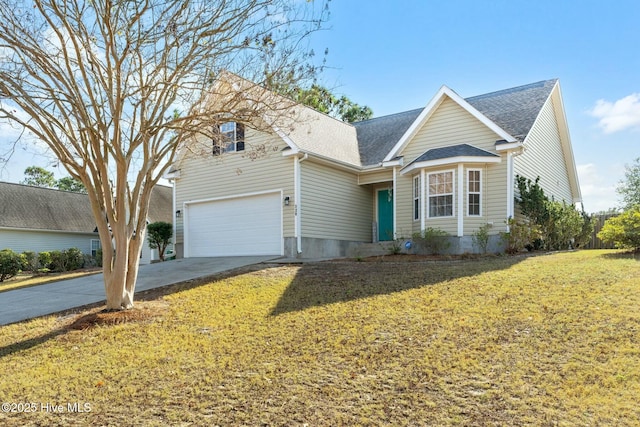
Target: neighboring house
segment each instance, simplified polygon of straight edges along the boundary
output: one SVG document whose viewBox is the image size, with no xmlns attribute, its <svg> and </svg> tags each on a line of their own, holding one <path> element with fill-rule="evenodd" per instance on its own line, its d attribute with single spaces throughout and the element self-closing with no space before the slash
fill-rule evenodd
<svg viewBox="0 0 640 427">
<path fill-rule="evenodd" d="M 212 148 L 207 156 L 187 155 L 194 150 L 184 150 L 167 177 L 174 181 L 176 221 L 176 250 L 179 257 L 268 254 L 305 257 L 339 256 L 351 253 L 358 244 L 411 237 L 415 233 L 430 227 L 446 231 L 451 237 L 451 253 L 474 252 L 472 236 L 483 225 L 490 224 L 491 250 L 501 247 L 499 233 L 507 230 L 505 220 L 515 214 L 515 174 L 531 178 L 541 177 L 540 183 L 549 198 L 570 203 L 582 202 L 558 79 L 554 79 L 464 99 L 444 85 L 424 108 L 350 124 L 341 122 L 303 106 L 296 106 L 297 124 L 290 126 L 273 126 L 273 132 L 258 131 L 233 123 L 225 124 L 221 130 L 232 143 L 224 150 Z M 257 149 L 264 154 L 256 159 L 249 153 Z"/>
<path fill-rule="evenodd" d="M 68 249 L 72 247 L 80 249 L 83 253 L 94 256 L 100 247 L 100 242 L 88 197 L 84 194 L 4 182 L 0 182 L 0 249 L 8 248 L 18 253 L 29 251 L 38 252 Z M 163 221 L 172 223 L 172 187 L 156 186 L 152 193 L 149 211 L 149 222 Z M 140 264 L 147 264 L 159 257 L 144 243 Z"/>
</svg>

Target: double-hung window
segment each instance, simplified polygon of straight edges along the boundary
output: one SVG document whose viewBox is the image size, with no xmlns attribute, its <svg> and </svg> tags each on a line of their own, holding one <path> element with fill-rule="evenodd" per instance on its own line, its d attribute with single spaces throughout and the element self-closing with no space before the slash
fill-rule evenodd
<svg viewBox="0 0 640 427">
<path fill-rule="evenodd" d="M 413 220 L 420 220 L 420 176 L 415 176 L 413 180 Z"/>
<path fill-rule="evenodd" d="M 233 122 L 226 122 L 219 126 L 219 127 L 213 142 L 213 155 L 219 155 L 220 153 L 244 151 L 245 147 L 244 130 L 244 124 Z"/>
<path fill-rule="evenodd" d="M 429 217 L 453 217 L 453 193 L 454 189 L 453 174 L 453 170 L 444 172 L 430 173 L 428 176 L 428 206 Z"/>
<path fill-rule="evenodd" d="M 468 216 L 481 216 L 481 170 L 468 170 L 467 177 L 468 175 L 468 183 L 467 181 L 468 189 Z"/>
</svg>

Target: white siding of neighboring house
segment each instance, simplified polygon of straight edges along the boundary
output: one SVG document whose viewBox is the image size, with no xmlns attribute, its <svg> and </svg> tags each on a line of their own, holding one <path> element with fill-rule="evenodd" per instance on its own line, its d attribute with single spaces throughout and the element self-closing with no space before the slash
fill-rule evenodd
<svg viewBox="0 0 640 427">
<path fill-rule="evenodd" d="M 300 163 L 301 171 L 301 220 L 303 237 L 313 238 L 371 242 L 372 236 L 372 223 L 371 206 L 373 202 L 373 195 L 371 189 L 367 187 L 359 186 L 357 174 L 316 163 L 308 159 Z"/>
<path fill-rule="evenodd" d="M 246 145 L 245 152 L 225 153 L 219 156 L 213 156 L 210 149 L 205 155 L 189 154 L 179 163 L 180 177 L 175 181 L 176 191 L 176 209 L 183 211 L 185 202 L 276 190 L 281 190 L 284 196 L 290 196 L 290 205 L 283 207 L 283 223 L 284 237 L 294 237 L 294 229 L 294 158 L 283 156 L 283 149 L 287 146 L 279 137 L 248 129 L 245 135 Z M 176 220 L 176 245 L 182 245 L 184 240 L 183 227 L 184 214 Z M 267 146 L 266 153 L 253 160 L 249 157 L 252 152 L 257 152 L 253 147 Z"/>
<path fill-rule="evenodd" d="M 41 252 L 59 250 L 65 250 L 71 248 L 77 248 L 85 254 L 91 255 L 91 239 L 99 240 L 98 233 L 93 234 L 71 233 L 54 232 L 38 230 L 30 230 L 0 229 L 0 249 L 10 249 L 17 253 L 21 253 L 26 251 Z"/>
<path fill-rule="evenodd" d="M 465 143 L 496 154 L 495 142 L 500 137 L 451 99 L 446 98 L 400 154 L 404 156 L 404 165 L 408 165 L 416 158 L 429 149 L 456 145 Z M 506 203 L 506 185 L 507 167 L 506 156 L 502 155 L 502 163 L 492 164 L 465 164 L 464 197 L 465 202 L 464 235 L 470 235 L 480 226 L 488 222 L 494 222 L 492 235 L 504 229 L 507 208 Z M 397 233 L 400 238 L 420 230 L 420 221 L 413 221 L 413 174 L 398 175 L 396 202 L 397 206 Z M 483 168 L 483 216 L 479 218 L 466 217 L 466 171 L 470 168 Z M 449 218 L 426 218 L 425 227 L 439 228 L 453 235 L 457 235 L 458 207 L 458 190 L 457 164 L 442 166 L 427 170 L 427 173 L 446 170 L 454 170 L 454 216 Z M 423 209 L 427 208 L 426 200 L 421 200 Z"/>
<path fill-rule="evenodd" d="M 559 135 L 558 126 L 553 107 L 553 101 L 551 96 L 545 104 L 524 143 L 525 149 L 523 154 L 515 157 L 514 162 L 515 173 L 528 178 L 534 181 L 540 175 L 540 184 L 547 196 L 558 201 L 565 201 L 570 204 L 573 200 L 570 187 L 565 159 Z"/>
</svg>

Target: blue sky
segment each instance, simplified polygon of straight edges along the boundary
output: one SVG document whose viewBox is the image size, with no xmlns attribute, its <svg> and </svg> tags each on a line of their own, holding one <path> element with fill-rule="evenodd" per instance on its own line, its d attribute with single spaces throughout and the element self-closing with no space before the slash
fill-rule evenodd
<svg viewBox="0 0 640 427">
<path fill-rule="evenodd" d="M 465 97 L 559 77 L 586 211 L 595 212 L 617 206 L 619 202 L 614 186 L 624 177 L 624 167 L 640 155 L 640 2 L 624 0 L 601 1 L 531 0 L 450 0 L 446 1 L 424 0 L 401 1 L 363 0 L 334 0 L 330 2 L 331 17 L 326 30 L 313 35 L 312 43 L 319 54 L 328 48 L 327 69 L 320 80 L 323 84 L 358 103 L 370 106 L 376 117 L 425 106 L 443 83 Z M 34 164 L 51 168 L 49 161 L 20 148 L 9 164 L 0 170 L 0 180 L 15 182 L 22 180 L 24 168 Z M 6 141 L 7 131 L 5 127 L 0 136 L 0 144 Z"/>
<path fill-rule="evenodd" d="M 624 167 L 640 155 L 640 2 L 636 1 L 494 0 L 407 1 L 357 0 L 335 0 L 331 2 L 331 17 L 328 30 L 314 36 L 314 45 L 320 53 L 325 47 L 329 49 L 328 63 L 332 68 L 324 72 L 323 83 L 356 102 L 370 106 L 376 117 L 424 106 L 444 83 L 464 98 L 493 91 L 559 77 L 586 211 L 595 212 L 619 205 L 615 187 L 624 176 Z"/>
</svg>

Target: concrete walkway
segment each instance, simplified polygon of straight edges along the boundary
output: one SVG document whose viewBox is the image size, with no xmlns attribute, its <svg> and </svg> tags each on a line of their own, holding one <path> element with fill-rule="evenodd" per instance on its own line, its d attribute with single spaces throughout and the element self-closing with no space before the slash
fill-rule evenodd
<svg viewBox="0 0 640 427">
<path fill-rule="evenodd" d="M 105 293 L 102 273 L 20 289 L 0 293 L 0 325 L 5 325 L 86 305 L 105 301 Z M 218 273 L 236 268 L 273 260 L 274 256 L 255 256 L 245 257 L 187 258 L 140 266 L 136 288 L 136 292 L 157 288 Z"/>
</svg>

